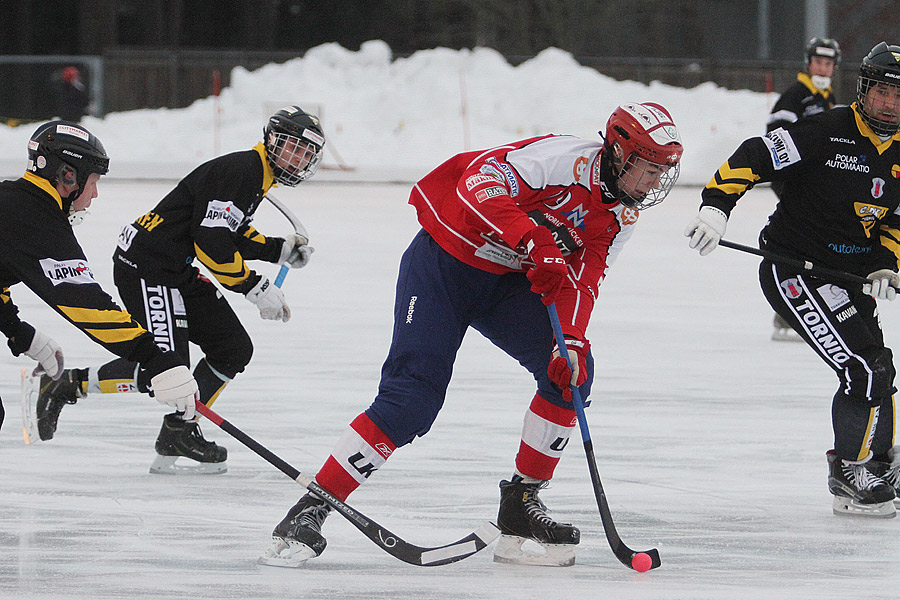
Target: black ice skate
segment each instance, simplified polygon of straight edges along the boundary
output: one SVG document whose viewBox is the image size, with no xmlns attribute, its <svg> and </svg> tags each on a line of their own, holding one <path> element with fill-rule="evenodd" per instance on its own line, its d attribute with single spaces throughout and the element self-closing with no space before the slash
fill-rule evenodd
<svg viewBox="0 0 900 600">
<path fill-rule="evenodd" d="M 306 493 L 274 529 L 272 536 L 272 546 L 258 560 L 259 564 L 284 567 L 299 567 L 309 559 L 321 555 L 326 546 L 326 540 L 321 534 L 321 527 L 331 510 L 329 505 L 310 493 Z"/>
<path fill-rule="evenodd" d="M 78 399 L 87 396 L 82 387 L 87 374 L 85 369 L 64 369 L 59 379 L 55 381 L 45 374 L 36 375 L 29 371 L 23 369 L 21 383 L 23 427 L 23 435 L 27 444 L 38 441 L 47 441 L 53 439 L 61 410 L 67 404 L 74 404 Z"/>
<path fill-rule="evenodd" d="M 575 561 L 575 547 L 580 541 L 580 531 L 570 524 L 557 523 L 548 516 L 546 507 L 538 497 L 539 490 L 547 486 L 549 482 L 525 483 L 520 476 L 514 476 L 511 481 L 500 481 L 501 498 L 497 524 L 502 534 L 495 548 L 494 561 L 506 563 L 548 566 L 572 566 Z M 543 551 L 539 553 L 533 552 L 522 545 L 527 542 L 538 545 Z"/>
<path fill-rule="evenodd" d="M 178 413 L 172 413 L 165 416 L 160 432 L 155 444 L 157 456 L 150 468 L 150 472 L 156 474 L 196 473 L 203 474 L 218 474 L 226 472 L 227 449 L 205 439 L 196 420 L 184 421 Z M 180 456 L 191 460 L 191 464 L 175 464 Z"/>
<path fill-rule="evenodd" d="M 893 488 L 895 495 L 894 504 L 896 508 L 900 508 L 900 446 L 895 446 L 888 450 L 886 454 L 877 458 L 873 458 L 870 463 L 870 467 L 873 473 L 882 479 Z"/>
<path fill-rule="evenodd" d="M 833 511 L 836 515 L 851 515 L 884 518 L 892 518 L 896 516 L 896 510 L 893 503 L 895 496 L 894 490 L 891 485 L 873 473 L 873 466 L 868 458 L 862 461 L 849 461 L 841 459 L 831 449 L 827 454 L 829 468 L 828 487 L 834 496 Z"/>
</svg>

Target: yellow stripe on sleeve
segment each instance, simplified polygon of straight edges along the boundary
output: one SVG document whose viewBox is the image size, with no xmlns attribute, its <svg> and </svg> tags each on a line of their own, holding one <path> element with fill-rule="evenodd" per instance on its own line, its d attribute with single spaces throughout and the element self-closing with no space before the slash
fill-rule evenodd
<svg viewBox="0 0 900 600">
<path fill-rule="evenodd" d="M 143 335 L 146 331 L 143 327 L 135 326 L 136 327 L 111 329 L 83 329 L 87 334 L 101 342 L 108 344 L 113 344 L 133 340 Z"/>
<path fill-rule="evenodd" d="M 251 226 L 249 226 L 247 230 L 243 233 L 243 237 L 260 244 L 265 244 L 266 240 L 265 236 L 260 233 Z"/>
<path fill-rule="evenodd" d="M 898 266 L 900 266 L 900 241 L 900 231 L 882 226 L 880 238 L 881 245 L 888 250 L 897 258 Z"/>
<path fill-rule="evenodd" d="M 73 322 L 98 324 L 105 323 L 130 323 L 133 319 L 128 312 L 120 310 L 96 309 L 91 308 L 64 306 L 57 307 Z"/>
<path fill-rule="evenodd" d="M 239 252 L 235 251 L 232 262 L 221 264 L 215 261 L 199 248 L 195 242 L 194 246 L 197 257 L 210 271 L 216 279 L 224 285 L 229 286 L 234 286 L 239 284 L 246 280 L 249 276 L 250 271 L 246 267 L 244 261 Z"/>
</svg>

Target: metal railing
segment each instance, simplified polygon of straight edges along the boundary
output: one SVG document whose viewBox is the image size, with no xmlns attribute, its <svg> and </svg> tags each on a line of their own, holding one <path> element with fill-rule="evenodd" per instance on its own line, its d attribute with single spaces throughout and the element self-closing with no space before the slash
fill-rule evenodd
<svg viewBox="0 0 900 600">
<path fill-rule="evenodd" d="M 53 117 L 53 106 L 49 91 L 49 82 L 53 72 L 64 65 L 73 64 L 85 67 L 84 79 L 94 102 L 96 117 L 107 113 L 145 108 L 181 108 L 212 94 L 214 73 L 220 73 L 222 86 L 228 86 L 233 68 L 239 66 L 252 70 L 273 62 L 284 62 L 299 55 L 292 52 L 149 51 L 114 50 L 99 56 L 0 56 L 0 79 L 6 83 L 0 87 L 0 120 L 35 121 Z M 793 61 L 740 61 L 675 59 L 586 57 L 578 57 L 579 62 L 613 78 L 648 83 L 655 81 L 688 89 L 709 81 L 726 88 L 779 93 L 794 81 L 801 65 Z M 857 65 L 845 61 L 836 75 L 834 87 L 839 101 L 847 104 L 854 99 Z M 509 56 L 510 64 L 519 64 L 531 57 Z"/>
</svg>

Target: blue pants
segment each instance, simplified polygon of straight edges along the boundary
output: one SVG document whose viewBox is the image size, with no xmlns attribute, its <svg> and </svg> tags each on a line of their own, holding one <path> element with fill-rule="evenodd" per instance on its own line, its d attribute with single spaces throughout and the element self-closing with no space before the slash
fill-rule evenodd
<svg viewBox="0 0 900 600">
<path fill-rule="evenodd" d="M 548 378 L 547 369 L 554 342 L 547 310 L 523 273 L 492 274 L 465 264 L 444 251 L 423 229 L 415 237 L 401 259 L 395 299 L 393 336 L 389 354 L 383 366 L 378 394 L 365 414 L 399 447 L 428 432 L 443 404 L 457 352 L 470 325 L 532 373 L 541 397 L 554 404 L 574 410 Z M 587 362 L 587 379 L 579 388 L 583 399 L 588 399 L 593 375 L 593 359 L 589 356 Z M 489 389 L 484 391 L 485 401 L 491 401 Z"/>
</svg>

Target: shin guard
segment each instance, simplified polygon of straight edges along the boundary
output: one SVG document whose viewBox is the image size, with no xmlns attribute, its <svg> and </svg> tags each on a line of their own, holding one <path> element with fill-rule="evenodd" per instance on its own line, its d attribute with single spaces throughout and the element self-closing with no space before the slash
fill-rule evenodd
<svg viewBox="0 0 900 600">
<path fill-rule="evenodd" d="M 539 480 L 550 480 L 568 442 L 572 431 L 577 422 L 576 412 L 572 409 L 563 408 L 552 404 L 536 393 L 525 416 L 520 446 L 516 459 L 516 470 L 522 475 Z"/>
<path fill-rule="evenodd" d="M 343 501 L 375 471 L 383 465 L 397 447 L 365 413 L 361 413 L 351 424 L 338 441 L 330 456 L 315 477 L 317 483 Z"/>
</svg>

